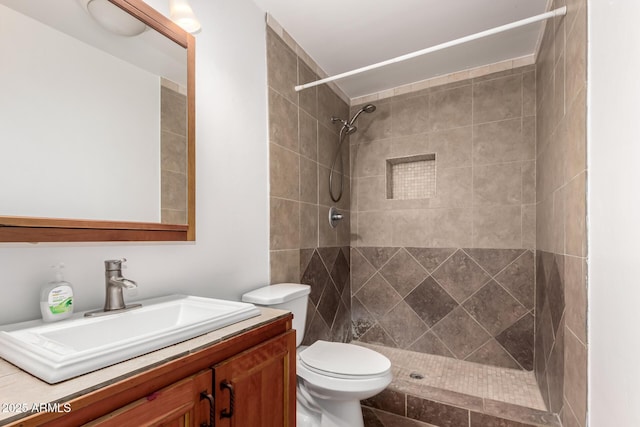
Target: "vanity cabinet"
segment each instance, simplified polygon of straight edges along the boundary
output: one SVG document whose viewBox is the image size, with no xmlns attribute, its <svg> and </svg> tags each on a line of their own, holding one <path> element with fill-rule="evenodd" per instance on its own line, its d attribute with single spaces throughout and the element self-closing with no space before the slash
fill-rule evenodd
<svg viewBox="0 0 640 427">
<path fill-rule="evenodd" d="M 295 357 L 295 335 L 291 334 L 284 339 L 276 338 L 219 364 L 214 367 L 216 427 L 282 427 L 295 425 L 288 415 L 294 408 L 287 397 L 296 393 L 295 384 L 295 375 L 290 376 L 290 344 L 287 340 L 293 337 L 293 353 Z"/>
<path fill-rule="evenodd" d="M 89 427 L 156 426 L 199 426 L 208 424 L 209 416 L 209 405 L 207 400 L 200 397 L 201 393 L 211 394 L 212 378 L 211 371 L 204 371 L 200 373 L 180 381 L 136 401 L 85 425 Z"/>
<path fill-rule="evenodd" d="M 286 314 L 270 322 L 178 357 L 109 384 L 89 386 L 93 390 L 61 403 L 70 405 L 71 410 L 67 413 L 48 412 L 38 413 L 9 424 L 13 426 L 97 426 L 101 427 L 186 426 L 200 427 L 207 426 L 222 427 L 295 427 L 296 381 L 295 367 L 296 349 L 295 331 L 291 329 L 292 315 Z"/>
</svg>

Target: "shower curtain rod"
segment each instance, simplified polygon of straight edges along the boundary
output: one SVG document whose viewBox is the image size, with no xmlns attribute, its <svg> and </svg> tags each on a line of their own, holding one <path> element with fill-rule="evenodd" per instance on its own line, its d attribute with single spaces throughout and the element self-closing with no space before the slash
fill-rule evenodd
<svg viewBox="0 0 640 427">
<path fill-rule="evenodd" d="M 517 21 L 487 30 L 433 46 L 420 50 L 367 66 L 359 68 L 305 84 L 295 86 L 296 92 L 306 89 L 368 71 L 392 64 L 400 62 L 420 56 L 468 42 L 523 26 L 559 16 L 564 16 L 567 12 L 567 7 L 563 6 L 554 10 L 528 18 Z"/>
</svg>

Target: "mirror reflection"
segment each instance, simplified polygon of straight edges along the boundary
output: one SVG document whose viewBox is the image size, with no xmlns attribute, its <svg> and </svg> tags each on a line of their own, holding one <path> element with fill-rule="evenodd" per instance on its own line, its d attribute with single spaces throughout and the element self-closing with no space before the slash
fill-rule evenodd
<svg viewBox="0 0 640 427">
<path fill-rule="evenodd" d="M 118 13 L 131 17 L 105 0 L 0 0 L 0 54 L 4 61 L 0 73 L 0 151 L 0 215 L 121 221 L 159 222 L 175 224 L 187 224 L 187 55 L 185 49 L 144 24 L 134 21 L 120 31 Z M 92 15 L 107 16 L 107 24 L 98 20 Z"/>
</svg>

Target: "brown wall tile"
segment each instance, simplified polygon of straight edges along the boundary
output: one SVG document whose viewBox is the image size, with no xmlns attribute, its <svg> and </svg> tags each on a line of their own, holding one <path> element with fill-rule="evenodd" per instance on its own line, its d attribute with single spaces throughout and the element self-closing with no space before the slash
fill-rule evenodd
<svg viewBox="0 0 640 427">
<path fill-rule="evenodd" d="M 317 87 L 313 87 L 304 90 L 298 93 L 299 107 L 314 118 L 317 118 Z M 302 84 L 317 80 L 318 76 L 298 57 L 298 82 Z"/>
<path fill-rule="evenodd" d="M 535 140 L 531 136 L 534 119 L 529 117 L 525 120 L 518 116 L 517 118 L 481 124 L 474 126 L 473 148 L 474 164 L 478 165 L 512 161 L 531 160 L 535 159 Z M 527 122 L 524 127 L 523 122 Z"/>
<path fill-rule="evenodd" d="M 491 339 L 473 353 L 465 358 L 466 361 L 482 364 L 496 366 L 513 369 L 522 369 L 521 367 L 514 359 L 495 339 Z"/>
<path fill-rule="evenodd" d="M 463 409 L 407 395 L 407 416 L 410 418 L 436 425 L 442 427 L 454 427 L 465 426 L 468 424 L 469 414 L 468 410 Z"/>
<path fill-rule="evenodd" d="M 437 181 L 436 195 L 429 200 L 429 207 L 438 208 L 438 207 L 457 208 L 471 207 L 473 198 L 473 191 L 472 184 L 473 180 L 471 167 L 460 167 L 458 168 L 438 168 L 436 172 L 436 183 Z"/>
<path fill-rule="evenodd" d="M 429 97 L 429 131 L 436 131 L 466 126 L 471 124 L 471 116 L 472 98 L 471 85 L 446 90 L 432 91 Z"/>
<path fill-rule="evenodd" d="M 517 162 L 474 167 L 473 174 L 473 199 L 474 205 L 520 205 L 522 201 L 522 179 L 521 164 Z"/>
<path fill-rule="evenodd" d="M 429 105 L 429 96 L 423 95 L 399 100 L 391 103 L 392 112 L 394 119 L 392 122 L 392 136 L 401 136 L 418 134 L 423 133 L 428 131 Z"/>
<path fill-rule="evenodd" d="M 284 198 L 294 200 L 299 200 L 300 194 L 299 179 L 300 181 L 300 157 L 297 153 L 272 143 L 269 145 L 270 165 L 270 190 L 271 196 Z"/>
<path fill-rule="evenodd" d="M 278 144 L 297 152 L 299 151 L 298 136 L 298 107 L 293 103 L 276 92 L 272 88 L 269 91 L 269 136 L 270 142 Z"/>
<path fill-rule="evenodd" d="M 297 59 L 296 55 L 272 30 L 267 29 L 267 68 L 268 82 L 269 86 L 293 103 L 297 104 L 298 100 L 294 88 L 298 80 Z"/>
<path fill-rule="evenodd" d="M 319 247 L 337 246 L 337 232 L 336 228 L 331 228 L 328 221 L 329 213 L 329 208 L 325 206 L 318 206 L 318 229 Z M 346 223 L 343 223 L 339 225 L 346 225 Z"/>
<path fill-rule="evenodd" d="M 406 413 L 405 409 L 406 401 L 406 394 L 397 391 L 386 389 L 377 395 L 363 401 L 362 404 L 369 407 L 404 416 Z"/>
<path fill-rule="evenodd" d="M 318 247 L 318 208 L 316 204 L 300 203 L 300 248 L 314 248 Z"/>
<path fill-rule="evenodd" d="M 187 178 L 184 173 L 174 172 L 167 170 L 163 170 L 161 173 L 161 186 L 162 190 L 161 201 L 161 207 L 166 209 L 181 210 L 186 210 L 187 202 Z"/>
<path fill-rule="evenodd" d="M 564 386 L 565 384 L 564 392 L 569 405 L 579 422 L 581 426 L 586 426 L 587 396 L 587 348 L 569 331 L 565 336 L 564 365 L 565 369 Z"/>
<path fill-rule="evenodd" d="M 480 123 L 501 120 L 522 116 L 522 74 L 513 75 L 473 84 L 473 105 L 474 123 Z"/>
<path fill-rule="evenodd" d="M 511 206 L 478 206 L 474 208 L 473 217 L 473 246 L 481 248 L 509 248 L 520 247 L 522 240 L 522 230 L 521 205 L 513 205 Z"/>
<path fill-rule="evenodd" d="M 336 150 L 338 146 L 339 138 L 338 132 L 339 130 L 337 126 L 332 126 L 330 127 L 322 123 L 318 123 L 318 163 L 328 168 L 330 168 L 335 157 Z M 348 164 L 347 162 L 344 166 L 345 170 Z M 338 169 L 339 165 L 337 165 Z"/>
<path fill-rule="evenodd" d="M 305 112 L 303 111 L 299 111 L 299 132 L 300 154 L 312 160 L 317 161 L 318 151 L 318 124 L 317 120 Z"/>
<path fill-rule="evenodd" d="M 533 300 L 533 252 L 522 250 L 433 248 L 362 247 L 352 249 L 352 277 L 355 293 L 353 318 L 354 338 L 367 342 L 374 338 L 388 346 L 406 348 L 417 351 L 520 369 L 532 369 L 533 357 L 533 314 L 505 290 L 519 295 L 522 300 Z M 477 291 L 492 282 L 490 295 L 486 297 L 483 292 Z M 379 329 L 373 330 L 377 320 Z M 469 316 L 470 311 L 477 319 Z M 466 310 L 459 305 L 468 306 Z M 487 330 L 495 332 L 488 335 Z"/>
<path fill-rule="evenodd" d="M 429 150 L 426 152 L 431 152 L 436 153 L 437 165 L 444 168 L 449 167 L 463 167 L 472 165 L 472 126 L 467 126 L 453 129 L 434 132 L 429 135 Z"/>
<path fill-rule="evenodd" d="M 407 303 L 401 301 L 384 316 L 379 321 L 380 326 L 390 335 L 399 348 L 409 348 L 424 332 L 427 327 L 417 314 L 411 308 Z"/>
<path fill-rule="evenodd" d="M 537 195 L 536 235 L 537 245 L 536 303 L 536 324 L 535 373 L 544 398 L 552 411 L 563 411 L 562 417 L 568 425 L 585 425 L 586 413 L 586 347 L 574 334 L 573 329 L 586 340 L 586 293 L 583 267 L 586 255 L 585 221 L 586 143 L 585 129 L 586 103 L 585 97 L 587 33 L 585 0 L 571 0 L 567 5 L 569 13 L 546 28 L 539 51 L 536 78 L 537 124 L 536 135 L 537 157 L 536 165 Z"/>
<path fill-rule="evenodd" d="M 162 130 L 171 132 L 176 135 L 183 136 L 187 136 L 187 115 L 186 96 L 172 90 L 163 86 L 161 88 L 161 124 Z"/>
<path fill-rule="evenodd" d="M 187 142 L 186 137 L 178 135 L 168 131 L 161 131 L 161 166 L 162 170 L 170 170 L 176 172 L 187 173 Z"/>
<path fill-rule="evenodd" d="M 299 202 L 272 197 L 270 199 L 270 238 L 272 250 L 292 249 L 299 249 L 300 245 L 299 208 L 300 204 Z"/>
<path fill-rule="evenodd" d="M 531 425 L 521 423 L 513 421 L 503 419 L 480 413 L 471 412 L 470 419 L 470 426 L 473 427 L 531 427 Z"/>
<path fill-rule="evenodd" d="M 296 249 L 292 250 L 270 251 L 270 258 L 271 272 L 270 283 L 297 283 L 300 277 L 300 251 Z"/>
<path fill-rule="evenodd" d="M 357 127 L 358 131 L 351 136 L 351 141 L 356 144 L 389 138 L 392 134 L 392 127 L 391 102 L 376 102 L 376 112 L 369 114 L 363 113 L 358 119 Z M 351 115 L 355 114 L 361 106 L 357 106 L 351 108 Z"/>
<path fill-rule="evenodd" d="M 317 163 L 304 157 L 300 156 L 299 158 L 300 164 L 300 190 L 299 199 L 300 201 L 314 204 L 318 204 L 318 167 Z"/>
<path fill-rule="evenodd" d="M 586 245 L 587 241 L 586 230 L 586 173 L 581 173 L 565 186 L 565 216 L 564 221 L 565 231 L 565 252 L 570 255 L 580 256 L 582 257 L 586 256 Z"/>
<path fill-rule="evenodd" d="M 351 239 L 350 200 L 350 183 L 348 178 L 344 181 L 344 193 L 338 207 L 342 209 L 345 218 L 335 230 L 328 226 L 328 207 L 335 204 L 328 195 L 328 168 L 333 160 L 338 142 L 338 128 L 330 122 L 332 116 L 347 118 L 349 108 L 328 85 L 296 93 L 293 88 L 298 82 L 306 82 L 318 78 L 308 65 L 281 39 L 271 29 L 267 29 L 267 57 L 269 96 L 270 180 L 271 197 L 270 218 L 271 224 L 270 241 L 271 249 L 289 251 L 341 244 L 348 245 Z M 271 268 L 274 273 L 291 270 L 291 261 L 277 255 L 272 260 Z M 329 338 L 344 339 L 346 330 L 343 324 L 337 329 L 329 329 Z M 348 177 L 350 172 L 348 141 L 344 143 L 344 175 Z M 334 308 L 344 316 L 348 315 L 348 307 L 338 305 Z M 318 334 L 325 336 L 320 327 L 321 323 L 315 323 Z"/>
<path fill-rule="evenodd" d="M 577 338 L 583 343 L 587 343 L 587 289 L 586 284 L 587 268 L 585 258 L 567 256 L 565 259 L 565 289 L 564 287 L 566 307 L 565 318 L 566 325 Z"/>
</svg>

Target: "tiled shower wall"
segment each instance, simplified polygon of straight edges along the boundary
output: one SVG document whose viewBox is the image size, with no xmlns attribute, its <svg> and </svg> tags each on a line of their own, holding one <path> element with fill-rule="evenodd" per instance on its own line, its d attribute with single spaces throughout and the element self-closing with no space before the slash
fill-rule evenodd
<svg viewBox="0 0 640 427">
<path fill-rule="evenodd" d="M 352 188 L 352 318 L 355 337 L 363 341 L 475 361 L 500 366 L 531 370 L 533 365 L 534 288 L 535 206 L 535 68 L 529 66 L 376 101 L 377 111 L 359 116 L 357 132 L 351 136 Z M 432 198 L 395 200 L 388 198 L 388 160 L 435 153 L 436 193 Z"/>
<path fill-rule="evenodd" d="M 173 82 L 162 79 L 161 84 L 161 223 L 186 224 L 187 220 L 187 110 L 186 91 Z"/>
<path fill-rule="evenodd" d="M 349 244 L 350 232 L 349 211 L 350 207 L 348 141 L 343 145 L 345 181 L 345 191 L 339 203 L 332 203 L 328 192 L 329 168 L 338 145 L 338 127 L 330 122 L 332 116 L 346 118 L 349 112 L 348 105 L 327 85 L 295 92 L 295 84 L 310 82 L 319 78 L 300 57 L 307 57 L 285 32 L 282 38 L 268 26 L 267 31 L 267 60 L 269 93 L 270 231 L 270 259 L 271 283 L 289 282 L 310 284 L 312 288 L 307 319 L 306 343 L 320 339 L 340 341 L 350 341 L 350 295 Z M 328 209 L 335 204 L 346 218 L 334 229 L 328 225 Z"/>
<path fill-rule="evenodd" d="M 556 0 L 553 7 L 568 6 L 567 16 L 548 21 L 537 63 L 537 98 L 538 102 L 537 145 L 537 207 L 536 320 L 535 374 L 549 410 L 560 413 L 564 426 L 586 426 L 587 388 L 587 344 L 586 317 L 587 304 L 586 263 L 587 252 L 586 237 L 586 94 L 587 0 Z"/>
</svg>

